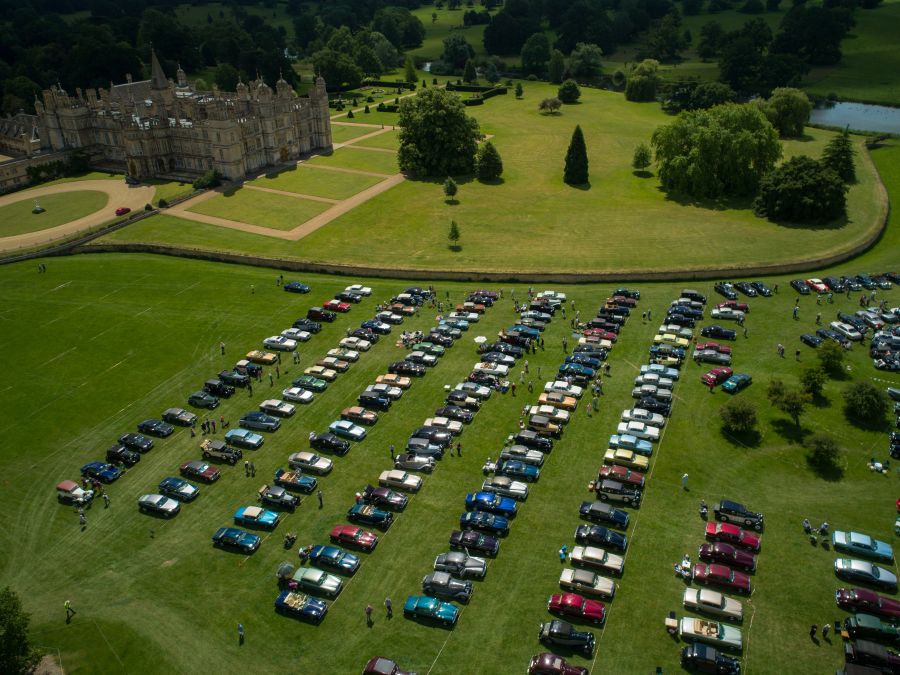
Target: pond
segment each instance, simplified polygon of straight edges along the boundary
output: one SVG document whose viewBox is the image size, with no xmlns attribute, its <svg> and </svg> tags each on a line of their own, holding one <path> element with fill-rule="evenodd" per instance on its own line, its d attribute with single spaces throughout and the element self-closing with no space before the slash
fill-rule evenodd
<svg viewBox="0 0 900 675">
<path fill-rule="evenodd" d="M 813 109 L 810 118 L 811 123 L 836 127 L 848 127 L 852 130 L 900 134 L 900 108 L 851 102 L 838 102 L 824 107 L 817 107 Z"/>
</svg>

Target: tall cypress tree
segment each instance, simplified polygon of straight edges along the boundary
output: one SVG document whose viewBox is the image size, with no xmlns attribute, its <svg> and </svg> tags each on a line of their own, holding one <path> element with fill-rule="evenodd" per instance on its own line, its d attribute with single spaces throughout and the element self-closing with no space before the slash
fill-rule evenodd
<svg viewBox="0 0 900 675">
<path fill-rule="evenodd" d="M 854 150 L 847 128 L 842 133 L 832 139 L 827 145 L 823 152 L 822 159 L 823 164 L 837 173 L 840 178 L 846 183 L 855 182 Z"/>
<path fill-rule="evenodd" d="M 589 183 L 589 170 L 586 146 L 582 130 L 579 124 L 574 130 L 566 156 L 565 161 L 564 182 L 571 185 L 583 185 Z"/>
</svg>

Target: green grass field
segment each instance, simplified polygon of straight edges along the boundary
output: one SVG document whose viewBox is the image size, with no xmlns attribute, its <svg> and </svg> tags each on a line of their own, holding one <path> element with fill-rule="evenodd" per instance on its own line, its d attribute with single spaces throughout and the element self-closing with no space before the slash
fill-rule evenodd
<svg viewBox="0 0 900 675">
<path fill-rule="evenodd" d="M 339 124 L 337 125 L 332 125 L 332 140 L 336 143 L 346 142 L 373 132 L 377 128 L 372 128 L 352 126 L 344 126 Z M 349 122 L 357 122 L 356 117 L 352 120 L 345 120 Z M 367 122 L 363 120 L 358 120 L 365 125 Z"/>
<path fill-rule="evenodd" d="M 220 194 L 189 209 L 194 212 L 281 230 L 291 230 L 312 217 L 328 209 L 330 204 L 248 189 L 241 189 L 229 194 Z"/>
<path fill-rule="evenodd" d="M 172 181 L 167 181 L 156 179 L 145 180 L 144 183 L 155 186 L 156 190 L 154 195 L 153 204 L 158 207 L 160 200 L 164 199 L 168 202 L 181 197 L 191 194 L 194 190 L 192 184 Z"/>
<path fill-rule="evenodd" d="M 462 380 L 474 361 L 473 335 L 491 335 L 510 322 L 508 299 L 501 302 L 393 407 L 322 483 L 324 509 L 308 497 L 250 559 L 212 549 L 208 537 L 241 505 L 253 503 L 255 492 L 290 453 L 305 447 L 308 431 L 321 431 L 403 352 L 385 338 L 250 456 L 260 475 L 247 480 L 239 467 L 222 467 L 223 477 L 171 522 L 141 516 L 133 502 L 186 460 L 198 457 L 197 443 L 184 429 L 163 441 L 110 490 L 111 507 L 94 504 L 82 533 L 73 510 L 56 504 L 52 488 L 142 420 L 183 402 L 207 378 L 352 280 L 303 274 L 314 290 L 308 297 L 286 294 L 274 285 L 274 271 L 148 256 L 106 255 L 50 259 L 47 275 L 36 276 L 30 263 L 0 268 L 5 297 L 3 348 L 14 354 L 0 398 L 4 411 L 0 506 L 11 516 L 1 535 L 0 582 L 19 591 L 32 618 L 32 638 L 61 659 L 66 671 L 241 672 L 264 660 L 271 669 L 317 672 L 325 661 L 333 672 L 355 672 L 374 654 L 384 654 L 419 672 L 456 673 L 477 658 L 479 673 L 518 672 L 537 651 L 536 624 L 549 619 L 545 599 L 557 590 L 559 545 L 572 543 L 578 509 L 621 410 L 630 405 L 629 388 L 658 324 L 632 317 L 612 354 L 599 414 L 588 417 L 582 404 L 547 464 L 455 630 L 446 631 L 383 615 L 379 605 L 389 595 L 397 608 L 418 586 L 455 525 L 466 492 L 478 488 L 485 457 L 496 457 L 505 436 L 515 430 L 521 407 L 537 398 L 521 383 L 517 396 L 495 394 L 461 437 L 463 458 L 446 458 L 352 579 L 319 628 L 277 616 L 272 610 L 277 564 L 297 557 L 281 548 L 282 533 L 296 530 L 299 545 L 321 541 L 353 502 L 353 495 L 386 468 L 389 443 L 398 444 L 442 401 L 444 385 Z M 780 296 L 750 301 L 749 338 L 735 342 L 736 370 L 753 374 L 754 384 L 739 396 L 755 401 L 761 413 L 761 441 L 754 448 L 732 443 L 719 432 L 716 415 L 727 394 L 710 395 L 696 380 L 702 369 L 686 363 L 665 437 L 656 449 L 644 505 L 633 512 L 625 575 L 599 638 L 596 661 L 572 657 L 597 673 L 675 671 L 679 647 L 663 631 L 664 614 L 679 609 L 683 585 L 671 574 L 671 565 L 703 542 L 696 501 L 732 497 L 766 512 L 767 527 L 744 632 L 744 666 L 759 672 L 821 673 L 836 669 L 843 655 L 836 641 L 815 646 L 805 637 L 809 625 L 843 616 L 833 605 L 832 553 L 809 546 L 799 527 L 802 517 L 865 531 L 892 542 L 894 479 L 871 474 L 864 466 L 869 457 L 884 455 L 884 433 L 853 428 L 841 416 L 840 392 L 849 380 L 828 382 L 825 399 L 803 416 L 801 432 L 765 402 L 765 385 L 775 374 L 790 381 L 815 355 L 804 347 L 801 363 L 776 358 L 774 344 L 782 341 L 792 355 L 800 331 L 812 329 L 814 312 L 853 308 L 854 302 L 839 296 L 836 307 L 817 308 L 812 297 L 801 300 L 801 323 L 789 319 L 794 299 L 782 277 Z M 371 315 L 374 304 L 409 285 L 401 280 L 357 280 L 373 286 L 375 295 L 301 347 L 301 365 L 286 364 L 274 387 L 258 384 L 251 398 L 241 391 L 215 411 L 233 421 L 279 389 L 337 342 L 346 328 Z M 836 436 L 845 450 L 843 480 L 821 479 L 807 467 L 797 439 L 822 428 Z M 555 320 L 546 333 L 546 350 L 529 357 L 536 390 L 561 360 L 565 321 Z M 843 273 L 896 264 L 897 222 L 869 257 L 838 270 Z M 680 284 L 646 284 L 640 306 L 659 317 Z M 598 305 L 613 286 L 562 287 L 584 312 Z M 862 349 L 848 354 L 852 378 L 876 377 Z M 437 291 L 457 302 L 469 285 L 444 283 Z M 433 312 L 424 312 L 403 328 L 424 328 L 433 323 Z M 376 607 L 374 626 L 365 629 L 363 609 L 368 602 Z M 66 626 L 62 604 L 70 598 L 78 615 Z M 247 643 L 237 647 L 236 622 L 246 626 Z M 679 479 L 688 472 L 690 493 L 681 492 Z M 36 326 L 45 339 L 30 339 Z"/>
<path fill-rule="evenodd" d="M 25 193 L 22 193 L 23 199 L 8 205 L 0 207 L 0 237 L 10 236 L 52 228 L 95 212 L 106 207 L 109 200 L 105 193 L 92 190 L 85 190 L 59 194 L 42 196 L 39 200 L 40 206 L 45 209 L 45 213 L 33 214 L 34 200 Z"/>
<path fill-rule="evenodd" d="M 408 52 L 419 61 L 434 61 L 441 57 L 443 50 L 443 40 L 452 34 L 460 32 L 474 49 L 477 56 L 486 55 L 483 44 L 484 25 L 465 27 L 463 23 L 463 13 L 469 9 L 464 7 L 458 10 L 438 9 L 429 4 L 413 11 L 414 15 L 420 18 L 426 29 L 426 37 L 421 46 Z M 437 13 L 437 21 L 433 20 L 432 13 Z"/>
<path fill-rule="evenodd" d="M 387 153 L 374 152 L 356 148 L 351 145 L 339 149 L 330 155 L 318 155 L 306 162 L 312 166 L 328 166 L 380 174 L 387 176 L 395 173 L 399 170 L 395 156 Z"/>
<path fill-rule="evenodd" d="M 399 134 L 395 131 L 391 131 L 386 133 L 371 137 L 353 144 L 362 147 L 369 147 L 396 150 L 399 148 Z"/>
<path fill-rule="evenodd" d="M 295 168 L 283 171 L 277 174 L 264 176 L 248 183 L 248 185 L 264 187 L 320 197 L 335 199 L 345 199 L 379 182 L 380 178 L 356 174 L 320 170 L 299 165 Z"/>
</svg>

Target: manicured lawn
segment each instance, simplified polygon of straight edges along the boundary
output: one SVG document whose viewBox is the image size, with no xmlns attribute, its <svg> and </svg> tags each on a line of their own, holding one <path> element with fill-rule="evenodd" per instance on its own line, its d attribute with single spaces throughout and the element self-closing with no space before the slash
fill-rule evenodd
<svg viewBox="0 0 900 675">
<path fill-rule="evenodd" d="M 9 236 L 48 229 L 93 213 L 105 207 L 109 200 L 105 193 L 93 190 L 86 190 L 41 196 L 38 201 L 41 207 L 45 209 L 44 213 L 32 214 L 35 202 L 26 192 L 21 193 L 22 200 L 0 207 L 0 237 Z"/>
<path fill-rule="evenodd" d="M 300 165 L 293 169 L 283 171 L 276 175 L 268 175 L 250 182 L 249 185 L 254 185 L 304 194 L 334 199 L 345 199 L 379 182 L 380 178 L 356 174 L 316 169 L 305 165 Z"/>
<path fill-rule="evenodd" d="M 426 29 L 426 36 L 421 46 L 408 52 L 414 56 L 417 62 L 438 60 L 441 56 L 443 51 L 443 40 L 453 34 L 462 34 L 475 51 L 475 55 L 486 55 L 483 44 L 484 25 L 465 27 L 463 23 L 463 13 L 471 8 L 463 7 L 457 10 L 438 9 L 431 5 L 427 5 L 413 11 L 414 15 L 420 18 Z M 437 13 L 437 21 L 432 20 L 432 13 Z M 478 12 L 484 8 L 478 7 Z"/>
<path fill-rule="evenodd" d="M 144 181 L 148 184 L 155 186 L 156 190 L 154 197 L 153 203 L 158 206 L 161 199 L 171 202 L 173 200 L 191 194 L 194 190 L 192 184 L 173 181 L 166 181 L 155 179 Z"/>
<path fill-rule="evenodd" d="M 345 142 L 357 138 L 377 130 L 378 127 L 370 128 L 359 126 L 345 126 L 338 124 L 332 124 L 332 138 L 334 143 Z M 367 120 L 353 118 L 352 120 L 342 120 L 349 122 L 359 122 L 364 124 L 368 123 Z"/>
<path fill-rule="evenodd" d="M 397 164 L 395 156 L 385 153 L 367 151 L 355 148 L 351 145 L 337 149 L 330 155 L 319 155 L 312 158 L 307 163 L 313 166 L 317 165 L 337 167 L 386 175 L 394 174 L 399 170 Z"/>
<path fill-rule="evenodd" d="M 240 189 L 230 195 L 220 194 L 191 208 L 194 212 L 282 230 L 291 230 L 307 220 L 329 208 L 330 204 L 247 189 Z"/>
<path fill-rule="evenodd" d="M 10 361 L 0 403 L 6 412 L 0 467 L 13 488 L 0 493 L 0 507 L 11 515 L 1 535 L 0 585 L 12 585 L 32 615 L 33 640 L 52 653 L 59 649 L 67 671 L 246 672 L 246 663 L 266 662 L 271 669 L 316 672 L 324 661 L 334 672 L 355 672 L 374 654 L 384 654 L 419 672 L 454 673 L 477 658 L 479 673 L 517 673 L 541 647 L 534 637 L 561 570 L 555 551 L 564 543 L 572 547 L 577 511 L 622 409 L 631 405 L 630 389 L 661 315 L 681 284 L 644 284 L 640 310 L 652 309 L 657 320 L 644 323 L 633 315 L 613 352 L 598 415 L 588 417 L 582 404 L 546 462 L 541 475 L 454 631 L 432 628 L 403 619 L 398 608 L 430 569 L 462 511 L 463 497 L 482 483 L 481 466 L 516 428 L 522 404 L 535 402 L 538 390 L 564 355 L 559 342 L 569 332 L 559 316 L 550 327 L 516 396 L 494 394 L 461 437 L 463 457 L 446 457 L 353 577 L 321 626 L 309 626 L 274 614 L 275 568 L 297 554 L 280 547 L 284 532 L 298 532 L 298 545 L 323 542 L 362 488 L 387 467 L 389 444 L 402 445 L 410 432 L 441 403 L 444 385 L 460 381 L 474 362 L 473 335 L 491 335 L 510 322 L 509 294 L 457 343 L 426 377 L 418 381 L 321 483 L 324 509 L 308 496 L 250 558 L 215 550 L 208 539 L 240 505 L 253 504 L 256 491 L 293 452 L 305 448 L 309 431 L 321 431 L 403 352 L 387 337 L 254 452 L 247 452 L 260 474 L 247 480 L 240 467 L 221 466 L 223 476 L 171 522 L 141 516 L 133 502 L 199 451 L 185 429 L 162 441 L 110 489 L 111 507 L 94 504 L 83 533 L 72 510 L 57 504 L 51 489 L 140 421 L 180 404 L 208 378 L 350 282 L 371 284 L 375 294 L 302 347 L 300 366 L 285 361 L 273 388 L 264 379 L 249 397 L 240 391 L 214 412 L 232 421 L 278 391 L 371 312 L 376 301 L 402 291 L 410 282 L 287 274 L 313 285 L 310 296 L 287 295 L 274 285 L 274 271 L 149 256 L 107 255 L 50 259 L 46 276 L 36 277 L 30 263 L 0 268 L 6 310 L 5 349 L 18 357 Z M 855 301 L 839 296 L 836 307 L 817 307 L 812 297 L 802 298 L 800 323 L 789 319 L 794 297 L 781 277 L 778 297 L 750 300 L 749 336 L 735 343 L 736 371 L 752 373 L 755 383 L 739 395 L 757 403 L 761 418 L 759 443 L 746 448 L 719 433 L 716 415 L 727 394 L 709 394 L 696 379 L 703 370 L 688 362 L 677 388 L 675 409 L 654 458 L 644 504 L 632 513 L 626 568 L 605 629 L 588 628 L 599 636 L 594 673 L 676 671 L 679 647 L 665 634 L 662 621 L 668 610 L 679 611 L 683 585 L 671 573 L 671 565 L 703 542 L 696 502 L 731 497 L 766 512 L 767 525 L 748 620 L 744 622 L 745 666 L 765 672 L 820 673 L 835 670 L 843 658 L 838 644 L 815 646 L 806 637 L 809 624 L 843 616 L 833 601 L 832 553 L 809 545 L 800 528 L 802 517 L 892 540 L 894 482 L 865 470 L 869 456 L 884 458 L 884 432 L 863 431 L 844 422 L 839 395 L 847 381 L 829 381 L 824 401 L 803 416 L 801 431 L 765 402 L 765 386 L 775 374 L 790 381 L 815 356 L 804 346 L 801 363 L 776 357 L 774 343 L 783 342 L 792 356 L 799 332 L 812 329 L 815 311 L 851 310 Z M 845 449 L 843 480 L 827 481 L 808 469 L 798 440 L 813 429 L 831 432 Z M 596 307 L 614 285 L 562 287 L 584 312 Z M 848 354 L 852 378 L 876 376 L 863 352 L 858 347 Z M 438 284 L 438 295 L 459 301 L 470 284 Z M 878 257 L 840 267 L 839 273 L 881 268 Z M 896 223 L 877 250 L 890 259 L 898 238 Z M 425 311 L 402 327 L 422 330 L 433 323 L 433 312 Z M 70 599 L 78 614 L 65 625 L 62 600 Z M 389 622 L 380 607 L 388 595 L 398 612 Z M 363 629 L 365 604 L 376 607 L 372 629 Z M 237 647 L 237 622 L 245 624 L 247 642 Z M 688 494 L 679 487 L 683 472 L 690 473 Z M 891 305 L 900 302 L 896 289 L 886 294 Z M 37 326 L 45 339 L 31 339 Z"/>
<path fill-rule="evenodd" d="M 397 150 L 399 146 L 399 136 L 397 131 L 392 131 L 362 140 L 353 144 L 357 146 L 381 148 Z"/>
<path fill-rule="evenodd" d="M 39 184 L 42 186 L 52 185 L 56 184 L 89 180 L 104 180 L 108 179 L 119 180 L 124 180 L 123 174 L 115 173 L 110 173 L 102 171 L 91 171 L 80 174 L 61 178 Z"/>
</svg>

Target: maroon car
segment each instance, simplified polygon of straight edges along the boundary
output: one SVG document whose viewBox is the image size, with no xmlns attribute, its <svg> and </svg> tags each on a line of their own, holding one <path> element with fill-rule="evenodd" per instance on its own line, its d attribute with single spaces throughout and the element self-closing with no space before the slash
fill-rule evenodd
<svg viewBox="0 0 900 675">
<path fill-rule="evenodd" d="M 755 571 L 756 563 L 756 556 L 746 551 L 737 548 L 727 543 L 721 542 L 702 544 L 699 548 L 699 555 L 700 559 L 709 562 L 717 562 L 727 564 L 736 568 L 751 572 Z"/>
<path fill-rule="evenodd" d="M 726 367 L 718 367 L 712 369 L 700 377 L 702 383 L 710 387 L 719 385 L 733 375 L 733 369 Z"/>
<path fill-rule="evenodd" d="M 545 652 L 534 656 L 531 661 L 527 672 L 530 675 L 588 675 L 590 671 L 586 668 L 570 664 L 562 657 L 555 654 Z"/>
<path fill-rule="evenodd" d="M 758 534 L 743 529 L 731 523 L 717 522 L 709 522 L 706 527 L 706 537 L 711 540 L 724 542 L 753 551 L 753 552 L 758 553 L 761 547 L 761 541 Z"/>
<path fill-rule="evenodd" d="M 717 309 L 727 308 L 744 312 L 749 312 L 751 307 L 746 303 L 733 300 L 726 300 L 716 305 Z"/>
<path fill-rule="evenodd" d="M 605 607 L 602 603 L 574 593 L 562 593 L 552 595 L 548 601 L 548 611 L 565 617 L 572 617 L 590 621 L 596 624 L 603 624 L 605 620 Z"/>
<path fill-rule="evenodd" d="M 614 480 L 638 487 L 643 488 L 645 484 L 645 476 L 635 471 L 633 471 L 623 466 L 615 465 L 603 465 L 599 471 L 599 481 L 606 479 Z"/>
<path fill-rule="evenodd" d="M 723 354 L 732 354 L 732 348 L 726 345 L 722 345 L 716 342 L 698 342 L 694 348 L 699 351 L 710 349 L 708 350 L 713 350 Z"/>
<path fill-rule="evenodd" d="M 732 569 L 726 565 L 713 563 L 709 564 L 703 563 L 696 563 L 693 569 L 693 580 L 700 584 L 720 586 L 728 589 L 747 594 L 751 593 L 751 585 L 749 576 L 743 573 Z"/>
<path fill-rule="evenodd" d="M 180 471 L 183 476 L 207 482 L 212 482 L 218 480 L 220 476 L 220 471 L 216 468 L 209 465 L 208 463 L 200 461 L 190 461 L 180 465 Z"/>
<path fill-rule="evenodd" d="M 896 622 L 900 619 L 900 601 L 892 598 L 881 596 L 870 590 L 859 588 L 840 588 L 835 592 L 837 606 L 847 611 L 873 614 L 885 619 Z"/>
<path fill-rule="evenodd" d="M 371 485 L 367 485 L 361 496 L 363 501 L 368 504 L 394 511 L 402 511 L 407 505 L 409 496 L 385 487 L 375 487 Z"/>
<path fill-rule="evenodd" d="M 363 671 L 363 675 L 415 675 L 415 673 L 401 670 L 397 664 L 393 660 L 383 657 L 373 657 L 366 665 Z"/>
<path fill-rule="evenodd" d="M 377 546 L 378 538 L 375 534 L 353 525 L 338 525 L 333 527 L 330 533 L 330 539 L 332 543 L 339 544 L 369 552 L 373 550 Z"/>
</svg>

